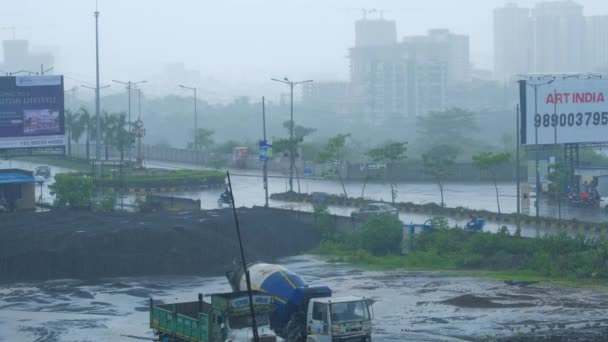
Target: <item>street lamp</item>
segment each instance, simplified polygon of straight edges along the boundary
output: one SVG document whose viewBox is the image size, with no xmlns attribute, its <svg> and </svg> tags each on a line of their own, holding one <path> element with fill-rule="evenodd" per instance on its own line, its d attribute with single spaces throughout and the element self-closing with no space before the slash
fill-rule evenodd
<svg viewBox="0 0 608 342">
<path fill-rule="evenodd" d="M 197 118 L 197 88 L 195 87 L 190 87 L 182 85 L 179 85 L 180 88 L 185 89 L 192 90 L 194 94 L 194 143 L 193 145 L 196 150 L 198 146 L 197 135 L 198 131 Z"/>
<path fill-rule="evenodd" d="M 535 170 L 536 186 L 535 192 L 536 196 L 535 207 L 535 215 L 538 221 L 540 214 L 540 204 L 541 188 L 539 166 L 539 158 L 538 135 L 538 126 L 535 125 Z M 534 91 L 534 103 L 535 117 L 539 115 L 538 112 L 538 87 L 551 84 L 555 79 L 548 79 L 547 81 L 548 76 L 542 76 L 537 78 L 538 83 L 531 84 L 526 81 L 526 85 L 532 87 Z M 539 235 L 538 226 L 537 228 L 537 236 Z"/>
<path fill-rule="evenodd" d="M 126 86 L 128 90 L 128 116 L 129 132 L 131 132 L 131 124 L 132 126 L 131 117 L 131 90 L 134 85 L 135 85 L 148 82 L 146 81 L 141 81 L 135 82 L 129 81 L 125 82 L 116 80 L 111 81 L 117 83 L 121 84 L 126 85 Z M 129 144 L 129 161 L 131 161 L 131 144 Z"/>
<path fill-rule="evenodd" d="M 96 101 L 96 157 L 97 161 L 101 161 L 101 130 L 100 107 L 99 90 L 107 88 L 112 85 L 106 85 L 101 87 L 100 88 L 98 84 L 96 87 L 92 87 L 84 85 L 81 85 L 81 87 L 95 91 Z M 104 138 L 105 152 L 105 159 L 108 160 L 108 150 L 106 142 Z M 106 124 L 107 122 L 107 112 L 106 114 Z"/>
<path fill-rule="evenodd" d="M 300 84 L 313 82 L 313 80 L 297 81 L 291 81 L 286 77 L 282 80 L 272 78 L 271 80 L 285 84 L 290 87 L 290 145 L 290 172 L 289 183 L 290 191 L 293 192 L 293 178 L 294 164 L 295 160 L 294 157 L 295 153 L 294 148 L 294 131 L 293 108 L 293 90 L 296 85 Z"/>
</svg>

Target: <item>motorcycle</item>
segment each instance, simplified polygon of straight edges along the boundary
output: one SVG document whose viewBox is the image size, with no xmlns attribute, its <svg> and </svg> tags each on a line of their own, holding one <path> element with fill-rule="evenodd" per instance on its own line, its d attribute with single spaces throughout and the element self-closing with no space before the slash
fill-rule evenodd
<svg viewBox="0 0 608 342">
<path fill-rule="evenodd" d="M 225 204 L 229 206 L 233 205 L 232 204 L 232 200 L 230 195 L 225 193 L 222 193 L 218 199 L 217 204 L 218 202 L 218 207 L 222 207 Z"/>
</svg>

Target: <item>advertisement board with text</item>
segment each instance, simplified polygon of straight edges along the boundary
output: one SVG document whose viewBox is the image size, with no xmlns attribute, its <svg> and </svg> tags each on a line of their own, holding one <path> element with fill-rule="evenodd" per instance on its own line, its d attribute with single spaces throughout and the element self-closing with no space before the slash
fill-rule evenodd
<svg viewBox="0 0 608 342">
<path fill-rule="evenodd" d="M 65 146 L 64 107 L 63 76 L 19 76 L 17 77 L 0 77 L 0 149 L 39 148 L 56 147 Z"/>
<path fill-rule="evenodd" d="M 521 144 L 532 145 L 579 143 L 596 143 L 608 141 L 608 79 L 598 78 L 554 78 L 556 79 L 520 80 Z"/>
</svg>

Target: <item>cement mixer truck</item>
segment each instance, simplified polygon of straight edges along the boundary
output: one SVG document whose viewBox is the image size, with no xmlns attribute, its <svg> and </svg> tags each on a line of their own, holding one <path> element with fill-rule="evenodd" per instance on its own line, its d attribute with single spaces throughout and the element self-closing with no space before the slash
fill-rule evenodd
<svg viewBox="0 0 608 342">
<path fill-rule="evenodd" d="M 371 300 L 354 296 L 346 297 L 332 297 L 332 291 L 328 286 L 308 287 L 299 276 L 280 265 L 263 263 L 251 263 L 246 266 L 250 274 L 251 288 L 273 296 L 275 307 L 274 312 L 270 314 L 270 326 L 277 334 L 288 342 L 336 342 L 340 341 L 357 342 L 366 342 L 371 341 L 372 324 L 370 310 Z M 235 269 L 225 274 L 234 292 L 247 290 L 245 271 L 242 266 L 235 266 Z"/>
</svg>

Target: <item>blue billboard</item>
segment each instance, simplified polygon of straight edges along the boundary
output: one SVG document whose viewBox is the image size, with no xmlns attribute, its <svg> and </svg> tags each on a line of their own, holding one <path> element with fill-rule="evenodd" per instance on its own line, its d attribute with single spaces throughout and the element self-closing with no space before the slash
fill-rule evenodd
<svg viewBox="0 0 608 342">
<path fill-rule="evenodd" d="M 14 77 L 0 77 L 0 149 L 31 148 L 38 148 L 65 146 L 64 107 L 64 89 L 62 76 L 22 76 Z"/>
</svg>

